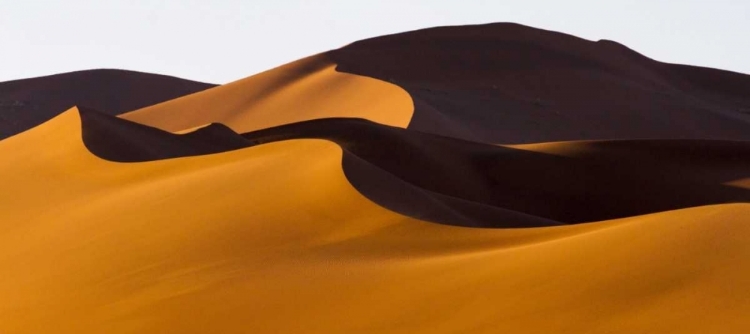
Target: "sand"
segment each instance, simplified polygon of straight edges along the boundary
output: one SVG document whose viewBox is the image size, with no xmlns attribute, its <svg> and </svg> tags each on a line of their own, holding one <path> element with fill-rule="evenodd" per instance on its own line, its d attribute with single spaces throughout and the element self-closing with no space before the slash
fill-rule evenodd
<svg viewBox="0 0 750 334">
<path fill-rule="evenodd" d="M 324 55 L 315 55 L 232 83 L 124 114 L 122 118 L 174 132 L 213 122 L 219 122 L 240 133 L 307 120 L 329 117 L 350 117 L 363 118 L 379 123 L 395 126 L 406 127 L 410 122 L 414 108 L 412 101 L 407 92 L 397 86 L 382 81 L 335 71 L 336 64 Z"/>
<path fill-rule="evenodd" d="M 479 229 L 454 227 L 415 220 L 378 206 L 357 192 L 347 180 L 341 167 L 342 151 L 334 142 L 308 139 L 283 141 L 224 153 L 139 163 L 112 163 L 96 157 L 82 144 L 79 113 L 74 109 L 39 127 L 0 143 L 0 148 L 13 161 L 24 161 L 26 169 L 10 163 L 0 165 L 3 183 L 15 191 L 0 194 L 4 218 L 0 231 L 0 267 L 5 274 L 0 282 L 0 322 L 6 332 L 108 333 L 179 332 L 183 333 L 310 332 L 418 332 L 433 333 L 510 331 L 524 333 L 559 332 L 632 332 L 646 329 L 661 332 L 737 332 L 747 328 L 750 304 L 744 282 L 750 279 L 750 270 L 740 259 L 750 256 L 748 203 L 705 206 L 597 223 L 534 229 Z"/>
</svg>

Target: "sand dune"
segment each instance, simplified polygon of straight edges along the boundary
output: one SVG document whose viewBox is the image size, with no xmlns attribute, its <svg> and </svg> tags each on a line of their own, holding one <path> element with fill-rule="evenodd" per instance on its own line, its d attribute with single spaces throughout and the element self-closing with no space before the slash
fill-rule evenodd
<svg viewBox="0 0 750 334">
<path fill-rule="evenodd" d="M 216 123 L 204 126 L 184 134 L 175 134 L 158 129 L 120 119 L 97 111 L 78 107 L 77 110 L 81 118 L 83 142 L 89 151 L 98 156 L 107 160 L 122 162 L 139 162 L 223 152 L 250 146 L 252 144 L 224 125 Z"/>
<path fill-rule="evenodd" d="M 750 76 L 720 70 L 659 63 L 613 41 L 592 42 L 572 36 L 514 24 L 501 23 L 475 26 L 434 28 L 374 38 L 357 42 L 327 54 L 337 65 L 337 71 L 369 76 L 394 83 L 409 92 L 416 107 L 410 129 L 478 141 L 509 144 L 579 140 L 628 139 L 705 139 L 750 140 Z"/>
<path fill-rule="evenodd" d="M 177 131 L 213 122 L 225 124 L 237 132 L 247 132 L 264 128 L 313 119 L 329 117 L 356 117 L 394 126 L 407 127 L 414 109 L 410 96 L 399 87 L 382 81 L 335 71 L 336 64 L 331 62 L 326 55 L 316 55 L 226 85 L 121 115 L 125 119 L 171 131 Z"/>
<path fill-rule="evenodd" d="M 744 259 L 750 258 L 750 127 L 746 113 L 750 88 L 748 76 L 716 70 L 659 63 L 611 41 L 590 42 L 566 35 L 515 25 L 495 25 L 437 28 L 365 40 L 218 87 L 141 74 L 88 72 L 0 84 L 0 89 L 14 87 L 47 110 L 27 113 L 9 128 L 18 132 L 55 114 L 50 110 L 84 97 L 91 105 L 72 108 L 34 128 L 0 141 L 0 333 L 742 333 L 750 330 L 750 267 Z M 102 87 L 98 74 L 115 75 Z M 80 74 L 86 77 L 72 86 L 64 83 Z M 84 92 L 63 98 L 52 92 L 66 92 Z M 125 90 L 112 97 L 107 86 Z"/>
<path fill-rule="evenodd" d="M 29 129 L 76 105 L 92 108 L 114 115 L 133 110 L 210 88 L 214 85 L 197 82 L 161 75 L 119 70 L 89 70 L 0 83 L 0 140 Z"/>
<path fill-rule="evenodd" d="M 0 231 L 0 266 L 5 274 L 0 289 L 5 301 L 0 308 L 1 322 L 7 332 L 39 332 L 54 328 L 57 333 L 204 332 L 427 332 L 431 333 L 512 331 L 521 333 L 606 331 L 628 333 L 645 328 L 662 332 L 738 331 L 749 326 L 744 316 L 750 305 L 737 288 L 750 278 L 750 270 L 735 261 L 750 255 L 750 245 L 743 241 L 750 230 L 745 217 L 750 211 L 748 204 L 709 206 L 599 223 L 536 229 L 467 229 L 427 223 L 398 215 L 367 200 L 348 183 L 341 168 L 342 151 L 334 143 L 317 140 L 290 140 L 219 154 L 132 164 L 111 163 L 97 158 L 82 145 L 79 114 L 73 109 L 35 130 L 0 142 L 0 151 L 10 153 L 13 160 L 27 161 L 30 169 L 1 164 L 4 183 L 19 191 L 0 195 L 6 219 Z M 38 212 L 39 203 L 58 203 Z M 49 141 L 60 143 L 50 150 Z"/>
</svg>

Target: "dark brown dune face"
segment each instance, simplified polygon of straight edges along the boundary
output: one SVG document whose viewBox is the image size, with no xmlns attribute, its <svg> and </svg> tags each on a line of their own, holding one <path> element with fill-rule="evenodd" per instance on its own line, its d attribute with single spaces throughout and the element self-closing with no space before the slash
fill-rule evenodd
<svg viewBox="0 0 750 334">
<path fill-rule="evenodd" d="M 726 185 L 733 181 L 750 177 L 750 145 L 746 142 L 682 140 L 655 140 L 565 143 L 562 152 L 547 148 L 514 148 L 477 143 L 405 129 L 386 126 L 360 119 L 333 118 L 301 122 L 239 135 L 223 125 L 214 124 L 183 135 L 171 133 L 79 107 L 84 144 L 91 152 L 104 159 L 121 162 L 139 162 L 216 153 L 267 143 L 292 139 L 325 139 L 338 143 L 344 151 L 343 170 L 353 186 L 371 200 L 389 209 L 415 218 L 451 225 L 474 227 L 533 227 L 598 221 L 703 205 L 750 201 L 750 190 Z"/>
<path fill-rule="evenodd" d="M 216 85 L 203 83 L 167 76 L 120 70 L 90 70 L 0 83 L 0 140 L 31 128 L 76 105 L 84 106 L 115 115 L 207 89 Z"/>
<path fill-rule="evenodd" d="M 251 146 L 249 142 L 224 125 L 215 123 L 186 134 L 175 134 L 122 119 L 89 109 L 78 107 L 81 119 L 83 142 L 90 151 L 101 158 L 112 161 L 123 162 L 139 162 L 208 154 L 228 151 L 244 147 Z"/>
<path fill-rule="evenodd" d="M 433 174 L 438 178 L 457 170 L 462 170 L 462 166 L 451 166 L 452 156 L 447 156 L 443 159 L 434 155 L 442 152 L 430 150 L 424 151 L 431 156 L 420 163 L 418 154 L 405 162 L 404 169 L 395 175 L 381 168 L 384 164 L 397 163 L 390 168 L 399 169 L 400 163 L 393 158 L 405 158 L 417 153 L 419 142 L 407 140 L 405 150 L 388 151 L 380 149 L 402 144 L 405 138 L 391 130 L 397 129 L 358 119 L 335 119 L 298 123 L 289 126 L 255 132 L 241 136 L 222 124 L 215 123 L 186 134 L 175 134 L 88 109 L 79 107 L 84 145 L 90 152 L 103 159 L 119 162 L 141 162 L 218 153 L 275 141 L 299 138 L 329 139 L 341 145 L 344 150 L 342 165 L 346 174 L 356 189 L 387 207 L 415 218 L 452 225 L 476 227 L 533 227 L 558 225 L 562 223 L 490 205 L 421 188 L 399 178 L 404 175 L 420 175 L 419 166 L 431 163 L 437 163 L 434 167 L 440 170 Z M 445 182 L 434 184 L 455 190 L 465 188 L 457 178 L 453 184 Z M 471 198 L 471 190 L 483 188 L 478 184 L 472 184 L 464 197 Z M 482 181 L 475 177 L 472 181 Z M 449 194 L 457 192 L 448 190 Z"/>
<path fill-rule="evenodd" d="M 352 155 L 344 158 L 344 170 L 351 183 L 368 198 L 392 210 L 415 217 L 453 225 L 502 227 L 541 226 L 563 223 L 578 223 L 617 218 L 710 204 L 750 201 L 750 190 L 724 184 L 750 176 L 750 142 L 680 140 L 655 140 L 567 143 L 565 149 L 574 153 L 561 154 L 482 144 L 382 125 L 358 119 L 319 119 L 248 133 L 243 136 L 255 143 L 302 138 L 320 138 L 334 141 Z"/>
<path fill-rule="evenodd" d="M 578 140 L 624 139 L 701 139 L 750 140 L 750 76 L 720 70 L 662 63 L 648 58 L 617 43 L 609 41 L 592 42 L 568 35 L 512 24 L 491 24 L 478 26 L 432 28 L 359 41 L 327 54 L 338 64 L 337 70 L 387 80 L 407 90 L 414 100 L 415 113 L 409 128 L 416 130 L 476 141 L 507 144 Z"/>
</svg>

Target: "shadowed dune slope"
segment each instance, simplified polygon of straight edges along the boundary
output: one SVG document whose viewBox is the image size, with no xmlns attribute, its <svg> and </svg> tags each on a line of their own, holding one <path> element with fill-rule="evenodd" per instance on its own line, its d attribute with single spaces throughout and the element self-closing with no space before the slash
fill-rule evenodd
<svg viewBox="0 0 750 334">
<path fill-rule="evenodd" d="M 31 128 L 76 105 L 89 107 L 114 115 L 133 110 L 207 89 L 216 85 L 197 82 L 168 76 L 120 70 L 89 70 L 4 82 L 0 82 L 0 140 Z"/>
<path fill-rule="evenodd" d="M 244 135 L 250 141 L 260 143 L 299 138 L 321 138 L 335 141 L 352 154 L 426 193 L 429 200 L 413 202 L 425 196 L 394 188 L 355 167 L 357 161 L 344 159 L 345 170 L 351 182 L 369 198 L 380 204 L 399 212 L 427 220 L 468 226 L 442 214 L 424 216 L 423 208 L 435 203 L 451 207 L 465 201 L 548 219 L 527 221 L 524 226 L 543 226 L 555 221 L 567 223 L 588 222 L 716 203 L 750 202 L 750 190 L 725 184 L 732 181 L 750 177 L 750 142 L 682 140 L 657 140 L 560 143 L 507 147 L 475 143 L 352 119 L 322 119 L 262 130 Z M 485 217 L 474 206 L 456 211 L 475 216 L 473 226 L 510 227 L 505 220 L 496 220 L 499 213 L 488 211 Z"/>
<path fill-rule="evenodd" d="M 90 151 L 100 157 L 111 161 L 126 162 L 135 162 L 155 160 L 223 152 L 250 146 L 250 142 L 223 125 L 214 123 L 185 134 L 175 134 L 129 121 L 124 120 L 89 109 L 77 107 L 81 119 L 83 142 Z"/>
<path fill-rule="evenodd" d="M 408 91 L 414 102 L 415 112 L 408 128 L 482 142 L 510 144 L 578 140 L 629 139 L 703 139 L 750 140 L 750 76 L 721 70 L 663 63 L 648 58 L 618 43 L 605 40 L 594 42 L 563 34 L 509 23 L 433 28 L 362 40 L 326 54 L 337 64 L 337 71 L 368 76 L 393 83 Z"/>
<path fill-rule="evenodd" d="M 709 204 L 740 202 L 750 202 L 750 190 L 735 186 L 729 183 L 750 177 L 750 144 L 743 142 L 686 140 L 589 142 L 575 142 L 504 147 L 470 142 L 382 125 L 360 119 L 333 118 L 301 122 L 239 135 L 218 123 L 181 136 L 92 111 L 79 108 L 82 124 L 83 142 L 92 153 L 110 161 L 137 162 L 215 153 L 282 140 L 316 138 L 334 141 L 344 149 L 343 168 L 352 185 L 370 199 L 387 208 L 415 218 L 452 225 L 478 227 L 533 227 L 596 221 Z"/>
<path fill-rule="evenodd" d="M 222 152 L 279 140 L 314 138 L 327 139 L 335 142 L 344 148 L 342 164 L 348 178 L 359 191 L 369 198 L 390 209 L 415 218 L 452 225 L 476 227 L 532 227 L 558 225 L 562 223 L 475 201 L 475 197 L 487 189 L 476 182 L 482 182 L 481 178 L 469 177 L 470 185 L 449 176 L 453 172 L 470 171 L 477 174 L 465 161 L 471 159 L 471 151 L 458 152 L 442 149 L 440 145 L 420 145 L 419 136 L 412 138 L 409 134 L 392 131 L 390 127 L 359 119 L 343 119 L 335 118 L 304 122 L 251 133 L 241 136 L 220 124 L 213 124 L 185 134 L 175 134 L 90 110 L 78 108 L 82 124 L 83 144 L 95 155 L 106 160 L 124 162 L 141 162 Z M 437 169 L 430 173 L 434 179 L 424 173 L 424 167 Z M 420 159 L 420 148 L 431 159 Z M 403 158 L 412 154 L 416 155 L 399 163 L 397 159 Z M 421 174 L 427 177 L 417 178 L 415 183 L 409 183 Z M 436 182 L 426 189 L 421 186 Z M 439 159 L 438 154 L 450 153 Z M 453 181 L 438 180 L 447 177 Z M 466 187 L 463 192 L 455 191 Z M 455 159 L 457 153 L 461 158 Z"/>
<path fill-rule="evenodd" d="M 125 119 L 174 132 L 213 122 L 223 123 L 237 132 L 247 132 L 280 125 L 313 119 L 331 117 L 356 117 L 394 126 L 405 127 L 409 124 L 414 109 L 412 101 L 407 92 L 395 85 L 377 79 L 335 71 L 335 64 L 325 55 L 315 55 L 226 85 L 121 115 Z"/>
<path fill-rule="evenodd" d="M 216 154 L 127 164 L 104 161 L 88 151 L 82 142 L 81 116 L 75 108 L 38 127 L 0 142 L 0 182 L 14 192 L 0 192 L 0 296 L 0 329 L 6 333 L 165 333 L 281 333 L 285 332 L 432 333 L 571 333 L 594 332 L 627 333 L 651 331 L 665 333 L 743 332 L 748 326 L 750 269 L 740 260 L 750 256 L 749 204 L 705 206 L 598 223 L 533 229 L 471 229 L 428 223 L 403 216 L 371 203 L 348 183 L 341 166 L 342 150 L 332 142 L 317 140 L 289 140 Z M 568 155 L 576 152 L 547 146 L 522 148 Z"/>
</svg>

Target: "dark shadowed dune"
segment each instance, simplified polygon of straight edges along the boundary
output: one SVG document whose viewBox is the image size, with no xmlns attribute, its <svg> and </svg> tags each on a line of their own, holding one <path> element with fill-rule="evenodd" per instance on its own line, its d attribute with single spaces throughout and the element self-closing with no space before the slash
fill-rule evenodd
<svg viewBox="0 0 750 334">
<path fill-rule="evenodd" d="M 338 143 L 344 151 L 342 164 L 347 177 L 354 187 L 371 200 L 392 210 L 415 218 L 452 225 L 476 227 L 527 227 L 579 223 L 618 218 L 703 205 L 750 201 L 750 190 L 732 186 L 727 183 L 750 177 L 750 143 L 735 141 L 685 140 L 639 140 L 578 142 L 509 147 L 478 143 L 379 124 L 361 119 L 331 118 L 300 122 L 239 135 L 221 124 L 213 124 L 187 134 L 175 134 L 79 107 L 84 144 L 91 152 L 104 159 L 122 162 L 139 162 L 215 153 L 289 139 L 325 139 Z"/>
<path fill-rule="evenodd" d="M 484 25 L 432 28 L 363 40 L 329 52 L 339 71 L 368 76 L 391 82 L 407 90 L 414 100 L 415 112 L 410 129 L 484 142 L 508 144 L 579 140 L 636 139 L 701 139 L 750 140 L 750 76 L 721 70 L 663 63 L 648 58 L 618 43 L 604 40 L 595 42 L 560 33 L 542 30 L 515 24 L 500 23 Z"/>
<path fill-rule="evenodd" d="M 449 225 L 469 227 L 502 228 L 515 228 L 563 225 L 564 223 L 508 209 L 445 194 L 419 187 L 382 168 L 382 161 L 370 162 L 345 148 L 342 160 L 343 171 L 350 183 L 361 193 L 374 202 L 394 211 L 417 219 Z"/>
<path fill-rule="evenodd" d="M 84 106 L 115 115 L 214 87 L 215 85 L 192 81 L 168 76 L 121 70 L 89 70 L 4 82 L 0 83 L 0 140 L 38 125 L 75 105 Z"/>
<path fill-rule="evenodd" d="M 174 134 L 158 129 L 125 120 L 96 111 L 90 109 L 78 107 L 81 119 L 83 142 L 91 152 L 104 159 L 120 162 L 139 162 L 223 152 L 249 146 L 249 142 L 224 125 L 215 123 L 186 134 Z"/>
<path fill-rule="evenodd" d="M 443 191 L 449 195 L 419 187 L 400 179 L 404 172 L 420 174 L 417 154 L 408 160 L 406 168 L 395 176 L 382 168 L 383 163 L 394 157 L 377 148 L 398 144 L 403 140 L 399 135 L 389 135 L 390 128 L 359 119 L 329 119 L 322 121 L 305 122 L 293 127 L 260 131 L 241 136 L 222 124 L 215 123 L 186 134 L 175 134 L 88 109 L 79 107 L 84 145 L 94 154 L 103 159 L 120 162 L 141 162 L 222 152 L 279 140 L 298 138 L 319 138 L 332 140 L 344 148 L 343 165 L 347 177 L 360 192 L 389 208 L 416 218 L 452 225 L 476 227 L 531 227 L 557 225 L 561 223 L 451 195 L 457 195 L 471 198 L 471 192 Z M 426 150 L 433 157 L 422 162 L 426 164 L 440 160 L 444 161 L 434 167 L 441 170 L 433 175 L 440 177 L 455 170 L 462 170 L 461 166 L 443 167 L 444 163 L 450 165 L 452 158 L 446 155 L 445 160 L 433 155 L 441 152 Z M 416 154 L 419 147 L 414 146 L 390 152 L 403 155 Z M 451 184 L 443 183 L 452 190 L 461 189 L 461 181 L 456 180 Z M 306 132 L 295 135 L 286 130 L 301 129 Z M 481 185 L 473 184 L 470 189 L 480 189 Z M 390 161 L 398 165 L 398 160 Z M 481 180 L 476 177 L 471 180 Z"/>
<path fill-rule="evenodd" d="M 543 145 L 539 148 L 517 148 L 482 144 L 382 125 L 360 119 L 322 119 L 286 125 L 243 135 L 255 144 L 297 138 L 320 138 L 334 141 L 356 157 L 344 157 L 345 173 L 355 187 L 372 200 L 395 211 L 429 220 L 465 226 L 460 220 L 435 213 L 434 206 L 448 207 L 453 214 L 473 217 L 469 226 L 508 226 L 507 219 L 496 219 L 503 215 L 523 213 L 532 216 L 518 225 L 531 224 L 547 225 L 554 222 L 577 223 L 631 216 L 662 211 L 711 204 L 750 201 L 750 190 L 724 185 L 732 181 L 750 177 L 750 142 L 691 140 L 641 140 L 567 143 Z M 389 175 L 373 177 L 372 167 L 362 168 L 362 160 Z M 396 186 L 394 179 L 409 184 Z M 480 214 L 477 209 L 492 207 Z M 493 209 L 509 211 L 501 213 Z"/>
</svg>

